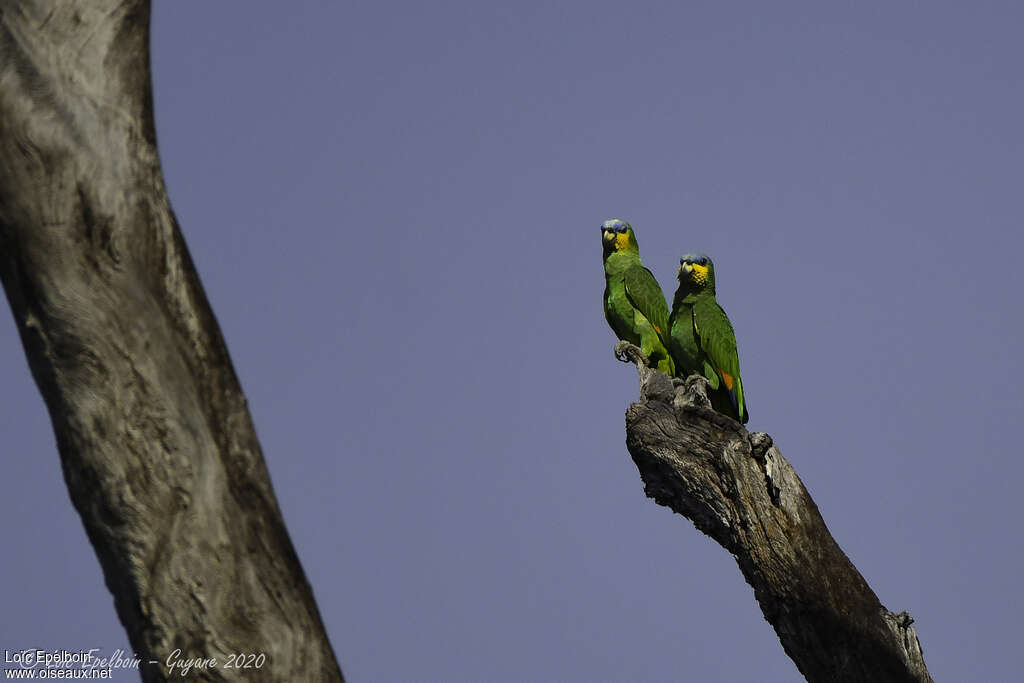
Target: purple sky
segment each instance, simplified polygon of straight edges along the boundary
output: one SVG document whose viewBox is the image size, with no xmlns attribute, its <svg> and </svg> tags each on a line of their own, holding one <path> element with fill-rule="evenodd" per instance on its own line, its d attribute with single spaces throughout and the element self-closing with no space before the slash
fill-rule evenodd
<svg viewBox="0 0 1024 683">
<path fill-rule="evenodd" d="M 679 255 L 704 250 L 715 258 L 720 300 L 736 326 L 752 429 L 768 431 L 799 472 L 835 537 L 888 608 L 913 614 L 930 671 L 937 681 L 1007 681 L 1018 675 L 1020 578 L 1024 573 L 1019 504 L 1024 468 L 1017 428 L 1024 401 L 1019 361 L 1024 139 L 1024 10 L 1016 3 L 650 3 L 250 3 L 156 3 L 152 29 L 158 139 L 171 198 L 246 392 L 285 516 L 346 676 L 361 681 L 793 681 L 799 678 L 730 556 L 680 517 L 648 500 L 624 444 L 624 410 L 637 396 L 636 373 L 612 358 L 613 335 L 602 317 L 601 220 L 617 216 L 633 222 L 644 259 L 671 295 Z M 6 465 L 0 497 L 4 550 L 0 649 L 128 648 L 98 565 L 64 487 L 50 425 L 9 315 L 0 316 L 0 422 Z"/>
</svg>

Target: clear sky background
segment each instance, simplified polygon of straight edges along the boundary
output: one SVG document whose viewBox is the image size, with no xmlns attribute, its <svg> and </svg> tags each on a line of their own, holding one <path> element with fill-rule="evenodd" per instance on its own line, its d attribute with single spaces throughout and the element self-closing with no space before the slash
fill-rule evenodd
<svg viewBox="0 0 1024 683">
<path fill-rule="evenodd" d="M 1011 2 L 465 3 L 156 3 L 153 25 L 155 100 L 159 143 L 170 196 L 247 394 L 277 493 L 344 672 L 351 681 L 799 681 L 731 557 L 685 520 L 648 500 L 624 444 L 624 410 L 637 396 L 636 370 L 613 360 L 614 337 L 603 318 L 600 222 L 612 216 L 632 221 L 644 259 L 671 296 L 679 255 L 704 250 L 716 260 L 720 299 L 736 328 L 753 429 L 768 431 L 802 477 L 835 537 L 888 608 L 913 614 L 930 671 L 937 681 L 1011 681 L 1019 672 L 1022 547 L 1020 531 L 1022 372 L 1020 367 L 1024 132 L 1024 9 Z M 0 420 L 5 468 L 0 491 L 4 555 L 0 649 L 129 647 L 63 481 L 52 431 L 9 315 L 0 316 Z"/>
</svg>

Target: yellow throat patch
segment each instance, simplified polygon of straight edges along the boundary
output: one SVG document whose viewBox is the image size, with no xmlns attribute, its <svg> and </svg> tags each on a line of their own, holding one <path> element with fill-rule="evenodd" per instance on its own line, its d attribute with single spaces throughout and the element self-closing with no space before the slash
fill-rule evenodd
<svg viewBox="0 0 1024 683">
<path fill-rule="evenodd" d="M 629 243 L 629 233 L 620 233 L 615 236 L 616 250 L 620 251 L 624 250 L 628 247 Z"/>
<path fill-rule="evenodd" d="M 709 267 L 694 263 L 695 264 L 691 264 L 691 271 L 690 276 L 693 281 L 698 284 L 703 285 L 707 283 L 709 272 Z"/>
</svg>

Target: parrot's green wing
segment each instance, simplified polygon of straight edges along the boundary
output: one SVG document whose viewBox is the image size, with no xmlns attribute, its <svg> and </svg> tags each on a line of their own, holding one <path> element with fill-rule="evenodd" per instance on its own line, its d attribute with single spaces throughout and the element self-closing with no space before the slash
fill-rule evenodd
<svg viewBox="0 0 1024 683">
<path fill-rule="evenodd" d="M 651 272 L 645 267 L 641 265 L 636 265 L 627 269 L 623 275 L 625 288 L 627 297 L 631 304 L 650 321 L 662 342 L 667 346 L 669 337 L 669 313 L 665 298 L 660 286 Z"/>
<path fill-rule="evenodd" d="M 670 351 L 673 357 L 677 376 L 684 379 L 691 374 L 700 374 L 707 378 L 712 389 L 718 389 L 718 378 L 701 352 L 694 328 L 692 303 L 688 300 L 684 301 L 677 293 L 669 319 L 670 333 Z"/>
<path fill-rule="evenodd" d="M 744 424 L 749 420 L 743 393 L 736 340 L 733 328 L 724 311 L 712 296 L 698 298 L 693 307 L 694 329 L 703 352 L 722 388 L 727 392 L 738 419 Z"/>
</svg>

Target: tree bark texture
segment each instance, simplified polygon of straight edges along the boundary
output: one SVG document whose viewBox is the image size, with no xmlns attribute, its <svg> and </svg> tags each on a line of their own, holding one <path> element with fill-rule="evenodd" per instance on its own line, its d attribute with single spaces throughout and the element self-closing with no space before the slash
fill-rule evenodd
<svg viewBox="0 0 1024 683">
<path fill-rule="evenodd" d="M 69 493 L 83 521 L 146 681 L 168 679 L 167 657 L 177 648 L 183 658 L 218 658 L 218 667 L 192 671 L 190 680 L 342 681 L 308 583 L 283 522 L 239 382 L 168 202 L 156 149 L 149 67 L 149 4 L 147 0 L 72 2 L 53 0 L 8 0 L 0 6 L 0 274 L 35 380 L 49 409 Z M 225 658 L 232 653 L 266 654 L 259 670 L 224 669 Z"/>
<path fill-rule="evenodd" d="M 704 379 L 693 375 L 684 383 L 647 368 L 636 347 L 628 347 L 626 355 L 637 363 L 641 381 L 641 400 L 627 408 L 627 447 L 637 466 L 649 497 L 691 520 L 697 528 L 728 550 L 735 558 L 744 577 L 752 587 L 765 619 L 775 628 L 784 649 L 807 680 L 814 683 L 931 682 L 919 642 L 908 614 L 888 612 L 832 537 L 817 508 L 795 471 L 765 433 L 748 433 L 739 423 L 710 409 Z"/>
</svg>

